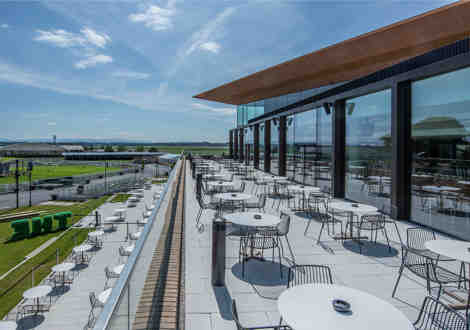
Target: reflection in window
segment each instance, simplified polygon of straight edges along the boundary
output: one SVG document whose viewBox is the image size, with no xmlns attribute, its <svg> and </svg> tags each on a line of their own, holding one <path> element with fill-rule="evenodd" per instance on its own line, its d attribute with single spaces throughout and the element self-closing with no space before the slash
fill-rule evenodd
<svg viewBox="0 0 470 330">
<path fill-rule="evenodd" d="M 259 125 L 259 169 L 264 170 L 264 156 L 265 146 L 264 142 L 265 136 L 265 125 L 264 123 Z"/>
<path fill-rule="evenodd" d="M 412 204 L 411 214 L 413 220 L 460 237 L 466 240 L 470 239 L 470 227 L 469 223 L 470 217 L 470 92 L 469 84 L 470 76 L 470 69 L 468 68 L 412 83 Z"/>
<path fill-rule="evenodd" d="M 390 199 L 391 175 L 391 90 L 383 91 L 348 100 L 346 104 L 346 183 L 345 194 L 347 198 L 382 208 L 384 203 L 389 204 Z"/>
<path fill-rule="evenodd" d="M 279 130 L 280 126 L 279 119 L 272 119 L 271 122 L 271 172 L 276 175 L 279 174 Z"/>
<path fill-rule="evenodd" d="M 250 127 L 245 129 L 244 141 L 245 143 L 245 156 L 246 160 L 249 165 L 253 165 L 254 155 L 253 140 L 253 132 L 254 128 L 255 127 L 251 126 Z"/>
</svg>

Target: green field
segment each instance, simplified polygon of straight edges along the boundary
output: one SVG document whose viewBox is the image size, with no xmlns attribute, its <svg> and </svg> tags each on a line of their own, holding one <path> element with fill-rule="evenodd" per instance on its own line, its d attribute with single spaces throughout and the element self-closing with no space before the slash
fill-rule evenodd
<svg viewBox="0 0 470 330">
<path fill-rule="evenodd" d="M 83 242 L 87 237 L 89 229 L 72 229 L 66 233 L 58 240 L 45 249 L 40 253 L 26 262 L 0 281 L 0 320 L 13 308 L 21 301 L 23 292 L 32 287 L 39 284 L 51 271 L 51 269 L 56 263 L 56 250 L 59 249 L 59 262 L 62 262 L 71 252 L 74 246 Z M 32 283 L 32 276 L 29 272 L 39 265 L 43 265 L 34 271 L 34 283 Z M 5 291 L 12 286 L 8 292 Z M 5 254 L 4 248 L 2 254 Z"/>
<path fill-rule="evenodd" d="M 72 176 L 85 174 L 89 174 L 104 173 L 104 166 L 84 165 L 69 165 L 49 166 L 39 165 L 34 167 L 32 174 L 32 180 L 48 179 L 68 176 Z M 10 184 L 15 182 L 14 175 L 9 177 L 4 177 L 0 178 L 0 184 Z M 25 172 L 21 167 L 20 171 L 25 174 L 20 177 L 20 182 L 25 182 L 29 180 L 29 179 Z M 112 167 L 107 169 L 107 171 L 112 171 L 119 170 L 119 168 Z M 11 168 L 13 174 L 15 168 Z"/>
<path fill-rule="evenodd" d="M 118 193 L 120 194 L 116 194 L 110 201 L 112 203 L 122 203 L 126 202 L 131 195 L 130 194 Z"/>
<path fill-rule="evenodd" d="M 184 151 L 186 152 L 190 152 L 194 155 L 195 154 L 216 155 L 220 155 L 223 153 L 228 154 L 228 148 L 226 147 L 208 147 L 200 146 L 202 147 L 196 146 L 158 146 L 155 148 L 157 148 L 159 152 L 165 152 L 175 154 L 179 154 Z"/>
<path fill-rule="evenodd" d="M 37 236 L 33 238 L 12 242 L 7 242 L 13 233 L 9 222 L 0 223 L 0 276 L 24 259 L 24 257 L 49 239 L 60 234 L 60 232 L 54 232 L 47 234 Z M 0 212 L 0 216 L 21 212 L 44 211 L 48 211 L 41 216 L 64 211 L 71 211 L 73 215 L 72 217 L 68 219 L 68 225 L 75 223 L 105 202 L 109 196 L 101 197 L 103 198 L 90 200 L 84 203 L 78 203 L 69 206 L 47 205 L 42 205 L 30 207 L 25 207 L 8 211 Z M 53 230 L 55 230 L 57 225 L 55 220 L 53 223 Z"/>
</svg>

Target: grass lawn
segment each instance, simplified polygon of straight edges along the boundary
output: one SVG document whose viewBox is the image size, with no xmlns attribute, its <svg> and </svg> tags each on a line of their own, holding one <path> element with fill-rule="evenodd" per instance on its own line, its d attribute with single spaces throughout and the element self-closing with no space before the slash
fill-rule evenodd
<svg viewBox="0 0 470 330">
<path fill-rule="evenodd" d="M 194 156 L 194 154 L 217 155 L 221 155 L 223 153 L 228 154 L 228 147 L 206 147 L 200 146 L 202 147 L 196 146 L 159 146 L 155 147 L 157 148 L 159 152 L 165 152 L 175 154 L 179 154 L 183 151 L 187 152 L 191 152 Z"/>
<path fill-rule="evenodd" d="M 5 278 L 0 281 L 0 319 L 4 317 L 7 313 L 21 301 L 23 292 L 33 286 L 31 273 L 30 272 L 34 267 L 36 269 L 34 273 L 34 286 L 39 284 L 41 280 L 45 278 L 50 273 L 51 269 L 56 263 L 56 250 L 59 249 L 60 253 L 59 258 L 59 262 L 65 259 L 71 252 L 75 244 L 79 244 L 86 239 L 89 229 L 72 229 L 66 233 L 63 237 L 48 247 L 39 254 L 29 260 L 24 264 L 11 273 Z M 5 291 L 12 286 L 8 292 Z M 42 265 L 37 269 L 37 265 Z"/>
<path fill-rule="evenodd" d="M 104 166 L 84 165 L 65 165 L 53 166 L 39 165 L 34 167 L 32 174 L 32 180 L 46 179 L 53 178 L 68 176 L 72 176 L 85 174 L 89 174 L 104 173 Z M 6 184 L 15 182 L 14 176 L 0 178 L 0 184 Z M 28 181 L 29 179 L 26 174 L 20 177 L 20 182 Z M 119 170 L 121 168 L 111 168 L 106 169 L 109 171 Z M 12 173 L 15 171 L 12 167 Z M 20 171 L 22 170 L 20 167 Z"/>
<path fill-rule="evenodd" d="M 30 253 L 39 246 L 51 238 L 61 233 L 61 231 L 37 236 L 33 238 L 21 240 L 13 242 L 6 242 L 11 236 L 13 232 L 9 222 L 0 223 L 0 275 L 3 274 L 23 260 L 25 256 Z M 105 202 L 109 196 L 101 197 L 103 198 L 90 200 L 84 203 L 76 203 L 70 206 L 44 205 L 29 207 L 25 207 L 8 211 L 0 212 L 0 215 L 5 215 L 12 213 L 44 210 L 49 212 L 42 215 L 65 211 L 71 211 L 73 215 L 72 217 L 68 219 L 68 225 L 75 223 Z M 55 230 L 57 225 L 56 221 L 53 221 L 53 230 Z"/>
<path fill-rule="evenodd" d="M 110 201 L 110 202 L 115 203 L 123 203 L 127 201 L 127 200 L 131 195 L 132 194 L 128 194 L 118 193 L 120 194 L 116 194 Z"/>
<path fill-rule="evenodd" d="M 14 160 L 17 158 L 13 157 L 0 157 L 0 163 L 1 163 Z"/>
</svg>

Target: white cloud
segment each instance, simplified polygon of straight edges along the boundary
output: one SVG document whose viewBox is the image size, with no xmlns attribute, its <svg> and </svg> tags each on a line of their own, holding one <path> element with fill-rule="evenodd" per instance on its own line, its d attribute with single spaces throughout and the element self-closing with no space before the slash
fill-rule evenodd
<svg viewBox="0 0 470 330">
<path fill-rule="evenodd" d="M 213 34 L 217 33 L 226 20 L 237 10 L 233 7 L 227 7 L 212 20 L 203 25 L 202 28 L 192 34 L 190 38 L 186 41 L 184 45 L 178 52 L 176 60 L 174 64 L 170 69 L 168 73 L 169 76 L 173 76 L 178 69 L 195 50 L 199 49 L 203 49 L 208 51 L 217 52 L 220 50 L 220 45 L 213 41 Z"/>
<path fill-rule="evenodd" d="M 56 30 L 47 31 L 41 30 L 37 30 L 38 36 L 33 40 L 37 41 L 49 43 L 62 48 L 67 48 L 71 47 L 84 46 L 86 42 L 85 38 L 83 36 L 60 29 Z"/>
<path fill-rule="evenodd" d="M 200 47 L 201 49 L 209 51 L 214 53 L 218 53 L 220 49 L 220 45 L 218 43 L 214 42 L 206 42 L 200 45 Z"/>
<path fill-rule="evenodd" d="M 160 31 L 167 30 L 173 27 L 172 17 L 174 16 L 175 12 L 174 6 L 174 2 L 169 1 L 167 8 L 164 8 L 154 5 L 149 6 L 146 11 L 129 15 L 129 21 L 137 23 L 144 23 L 145 26 L 155 31 Z"/>
<path fill-rule="evenodd" d="M 75 63 L 75 67 L 78 69 L 84 69 L 90 67 L 96 66 L 98 64 L 104 64 L 113 62 L 113 60 L 110 56 L 102 54 L 96 54 L 98 55 L 93 55 L 86 58 Z"/>
<path fill-rule="evenodd" d="M 215 114 L 226 116 L 232 116 L 236 114 L 235 109 L 236 108 L 218 108 L 214 107 L 204 104 L 193 102 L 192 105 L 195 109 L 196 108 L 200 110 L 203 110 L 211 112 Z"/>
<path fill-rule="evenodd" d="M 110 42 L 111 41 L 110 37 L 106 34 L 100 34 L 93 30 L 89 28 L 85 28 L 81 30 L 81 32 L 86 38 L 88 42 L 98 47 L 103 48 L 105 47 L 106 43 Z"/>
<path fill-rule="evenodd" d="M 159 87 L 157 91 L 157 97 L 160 98 L 164 97 L 166 95 L 168 88 L 168 82 L 163 82 L 159 84 Z"/>
<path fill-rule="evenodd" d="M 1 28 L 6 29 L 10 26 L 9 25 L 4 23 L 5 24 L 1 24 L 0 27 Z"/>
<path fill-rule="evenodd" d="M 104 48 L 107 43 L 111 41 L 110 37 L 106 34 L 100 34 L 90 28 L 83 28 L 79 33 L 75 33 L 60 29 L 45 31 L 47 30 L 37 30 L 38 35 L 33 39 L 36 41 L 44 42 L 52 44 L 58 47 L 64 48 L 77 47 L 95 47 Z"/>
<path fill-rule="evenodd" d="M 50 126 L 56 126 L 56 122 L 48 122 L 47 125 Z"/>
<path fill-rule="evenodd" d="M 119 78 L 138 79 L 147 79 L 151 76 L 149 75 L 151 74 L 138 72 L 128 71 L 115 71 L 117 72 L 113 72 L 112 76 Z"/>
</svg>

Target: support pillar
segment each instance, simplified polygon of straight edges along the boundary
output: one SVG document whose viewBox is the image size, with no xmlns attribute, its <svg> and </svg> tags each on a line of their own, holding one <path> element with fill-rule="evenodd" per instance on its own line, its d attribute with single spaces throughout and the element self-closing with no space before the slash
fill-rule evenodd
<svg viewBox="0 0 470 330">
<path fill-rule="evenodd" d="M 260 136 L 259 131 L 259 124 L 255 124 L 254 127 L 253 137 L 254 137 L 253 145 L 254 151 L 253 149 L 254 154 L 254 158 L 253 163 L 254 161 L 254 167 L 257 169 L 259 169 L 259 140 Z"/>
<path fill-rule="evenodd" d="M 283 176 L 287 175 L 286 174 L 286 158 L 287 148 L 286 141 L 287 133 L 286 118 L 287 117 L 284 116 L 280 117 L 279 128 L 279 165 L 278 169 L 279 169 L 278 175 Z"/>
<path fill-rule="evenodd" d="M 266 172 L 270 172 L 271 168 L 271 124 L 270 120 L 266 120 L 265 122 L 264 131 L 264 150 L 264 171 Z"/>
<path fill-rule="evenodd" d="M 346 122 L 345 110 L 346 102 L 345 100 L 341 100 L 334 103 L 334 110 L 332 123 L 333 127 L 333 160 L 332 193 L 334 198 L 345 198 L 345 166 L 346 161 L 345 148 L 346 138 L 345 134 L 346 132 L 345 128 Z"/>
</svg>

